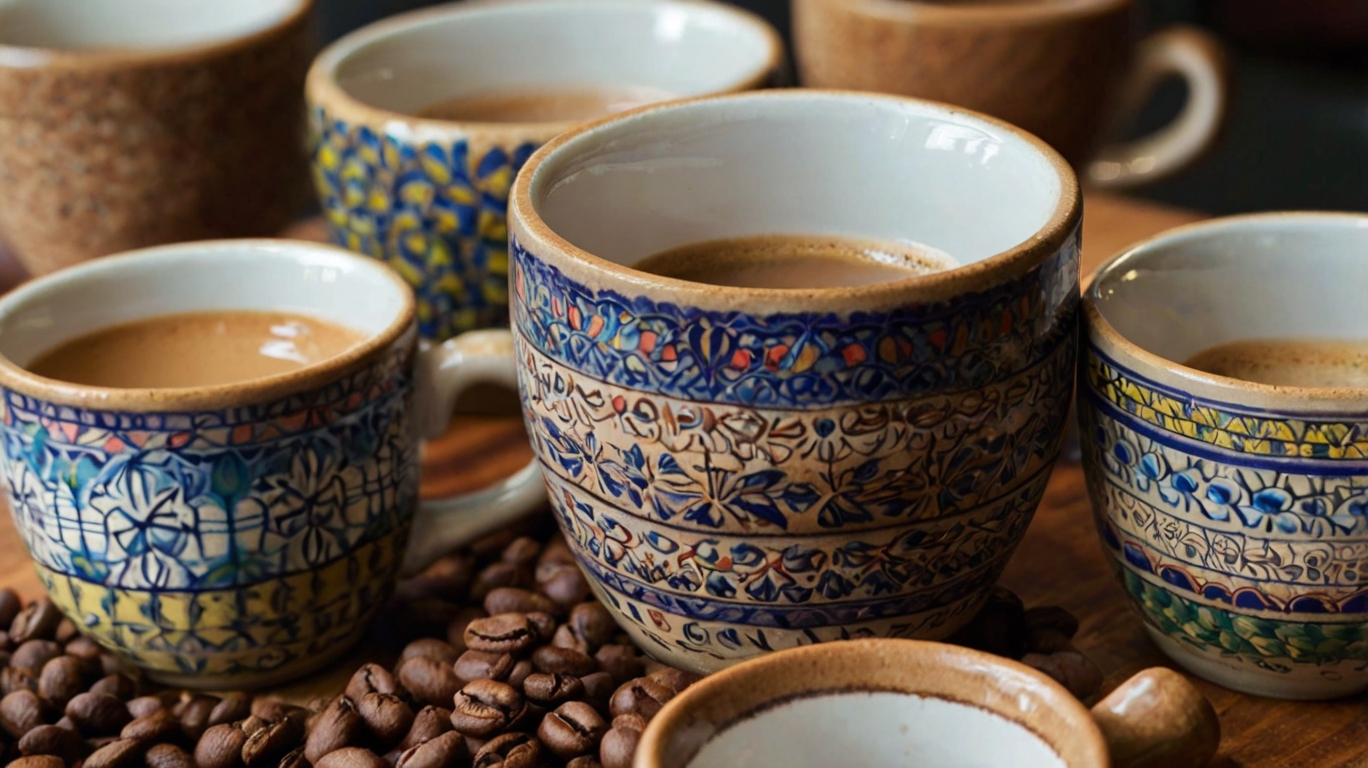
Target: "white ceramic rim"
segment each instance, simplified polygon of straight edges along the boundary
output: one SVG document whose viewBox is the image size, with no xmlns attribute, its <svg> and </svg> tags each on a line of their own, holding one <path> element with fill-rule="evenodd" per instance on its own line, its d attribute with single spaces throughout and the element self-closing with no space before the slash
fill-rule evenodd
<svg viewBox="0 0 1368 768">
<path fill-rule="evenodd" d="M 359 273 L 362 279 L 379 286 L 390 285 L 398 302 L 398 310 L 380 332 L 368 332 L 364 341 L 335 356 L 289 372 L 244 381 L 200 387 L 164 388 L 119 388 L 88 386 L 55 380 L 33 374 L 0 352 L 0 386 L 49 402 L 108 410 L 148 411 L 193 410 L 266 402 L 321 386 L 381 356 L 414 326 L 416 310 L 411 287 L 382 262 L 330 245 L 285 239 L 239 239 L 181 243 L 142 249 L 74 265 L 24 284 L 0 298 L 0 329 L 16 313 L 78 286 L 132 268 L 153 269 L 160 265 L 178 264 L 211 253 L 227 256 L 249 249 L 279 259 Z M 136 317 L 156 317 L 160 312 L 139 312 Z"/>
<path fill-rule="evenodd" d="M 1136 0 L 1037 0 L 1033 2 L 995 3 L 982 0 L 965 0 L 961 2 L 940 2 L 924 0 L 826 0 L 848 5 L 854 10 L 869 16 L 916 25 L 971 26 L 987 26 L 997 24 L 1047 24 L 1053 21 L 1105 14 L 1133 5 Z"/>
</svg>

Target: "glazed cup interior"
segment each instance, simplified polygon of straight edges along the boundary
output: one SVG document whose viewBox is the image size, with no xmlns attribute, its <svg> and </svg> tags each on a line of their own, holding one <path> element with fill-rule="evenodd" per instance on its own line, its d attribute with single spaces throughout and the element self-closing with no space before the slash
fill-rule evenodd
<svg viewBox="0 0 1368 768">
<path fill-rule="evenodd" d="M 1205 348 L 1242 339 L 1363 338 L 1368 322 L 1368 307 L 1362 300 L 1363 257 L 1368 251 L 1368 216 L 1325 213 L 1291 213 L 1234 217 L 1184 228 L 1153 240 L 1118 257 L 1099 271 L 1084 296 L 1103 320 L 1121 337 L 1186 379 L 1223 386 L 1233 397 L 1241 390 L 1268 388 L 1204 373 L 1177 365 Z"/>
<path fill-rule="evenodd" d="M 9 46 L 66 50 L 109 49 L 163 49 L 216 43 L 246 36 L 268 29 L 294 16 L 308 5 L 308 0 L 0 0 L 0 46 Z"/>
<path fill-rule="evenodd" d="M 564 140 L 536 169 L 529 188 L 531 204 L 549 228 L 578 249 L 626 267 L 647 255 L 688 243 L 755 233 L 844 234 L 927 245 L 945 252 L 963 265 L 981 261 L 1032 239 L 1055 216 L 1066 182 L 1034 140 L 1003 124 L 939 104 L 851 93 L 806 91 L 755 93 L 645 109 Z"/>
<path fill-rule="evenodd" d="M 410 115 L 434 103 L 463 96 L 510 88 L 537 91 L 589 86 L 625 86 L 654 89 L 679 98 L 758 86 L 778 64 L 782 48 L 776 33 L 756 16 L 718 4 L 686 1 L 592 0 L 569 3 L 548 3 L 541 0 L 511 0 L 506 2 L 462 3 L 409 14 L 367 27 L 337 43 L 321 62 L 346 95 L 374 108 Z"/>
<path fill-rule="evenodd" d="M 1022 665 L 975 651 L 943 644 L 904 640 L 859 640 L 804 647 L 761 657 L 708 678 L 686 689 L 651 722 L 638 747 L 635 768 L 757 768 L 761 766 L 914 765 L 926 768 L 990 768 L 1003 765 L 1034 768 L 1107 765 L 1104 742 L 1088 713 L 1065 689 Z"/>
</svg>

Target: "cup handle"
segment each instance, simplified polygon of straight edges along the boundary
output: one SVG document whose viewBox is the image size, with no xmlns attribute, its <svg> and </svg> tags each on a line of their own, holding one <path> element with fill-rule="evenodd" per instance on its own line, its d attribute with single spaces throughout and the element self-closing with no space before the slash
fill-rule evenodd
<svg viewBox="0 0 1368 768">
<path fill-rule="evenodd" d="M 492 531 L 534 510 L 545 502 L 545 485 L 536 459 L 513 475 L 486 488 L 467 494 L 420 502 L 401 571 L 405 576 L 418 572 L 452 549 Z M 499 329 L 468 332 L 437 345 L 424 344 L 419 353 L 415 407 L 416 422 L 422 425 L 424 440 L 439 437 L 450 422 L 457 399 L 464 390 L 481 381 L 517 388 L 516 372 L 511 331 Z"/>
<path fill-rule="evenodd" d="M 1117 189 L 1147 184 L 1174 173 L 1192 163 L 1210 147 L 1219 135 L 1227 114 L 1229 91 L 1229 69 L 1223 47 L 1213 36 L 1195 27 L 1179 25 L 1148 36 L 1137 45 L 1135 62 L 1122 89 L 1113 122 L 1114 127 L 1130 125 L 1162 81 L 1169 76 L 1181 77 L 1188 85 L 1186 105 L 1172 122 L 1148 135 L 1132 141 L 1107 145 L 1087 167 L 1086 176 L 1095 187 Z"/>
<path fill-rule="evenodd" d="M 1092 709 L 1092 714 L 1106 741 L 1114 768 L 1205 768 L 1216 753 L 1220 740 L 1220 724 L 1214 709 L 1204 696 L 1181 674 L 1162 666 L 1141 671 L 1126 681 Z"/>
</svg>

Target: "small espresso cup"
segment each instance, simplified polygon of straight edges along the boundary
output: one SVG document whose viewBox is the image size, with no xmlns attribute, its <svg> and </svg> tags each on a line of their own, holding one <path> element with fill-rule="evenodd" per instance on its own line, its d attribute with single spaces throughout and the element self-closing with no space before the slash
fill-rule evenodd
<svg viewBox="0 0 1368 768">
<path fill-rule="evenodd" d="M 42 274 L 95 257 L 158 244 L 228 237 L 273 236 L 297 216 L 307 197 L 307 165 L 302 143 L 305 115 L 302 88 L 312 44 L 309 0 L 5 0 L 0 3 L 0 238 L 31 274 Z"/>
<path fill-rule="evenodd" d="M 1148 183 L 1179 171 L 1197 159 L 1218 136 L 1227 108 L 1226 70 L 1220 45 L 1207 33 L 1192 27 L 1174 27 L 1134 43 L 1135 0 L 794 0 L 794 52 L 804 86 L 869 90 L 943 101 L 994 115 L 1035 134 L 1060 151 L 1086 182 L 1103 187 L 1128 187 Z M 1117 142 L 1157 87 L 1167 77 L 1181 77 L 1188 89 L 1187 105 L 1170 123 L 1141 139 Z"/>
<path fill-rule="evenodd" d="M 308 76 L 314 182 L 335 243 L 389 262 L 417 292 L 420 333 L 437 341 L 465 331 L 508 324 L 507 196 L 514 176 L 535 148 L 583 119 L 556 115 L 597 91 L 605 100 L 585 114 L 596 117 L 631 104 L 753 89 L 767 85 L 785 63 L 779 34 L 759 17 L 727 5 L 703 0 L 582 0 L 561 3 L 542 0 L 449 4 L 385 19 L 336 41 L 317 58 Z M 519 109 L 474 106 L 470 100 L 511 96 L 525 98 Z"/>
<path fill-rule="evenodd" d="M 1090 711 L 1052 679 L 1018 662 L 957 646 L 906 640 L 856 640 L 785 651 L 753 660 L 693 684 L 670 701 L 652 720 L 639 740 L 633 768 L 815 768 L 835 765 L 939 768 L 1205 768 L 1220 742 L 1219 721 L 1207 700 L 1182 676 L 1165 668 L 1146 669 L 1125 682 Z"/>
<path fill-rule="evenodd" d="M 534 466 L 480 496 L 418 502 L 419 434 L 441 434 L 459 391 L 478 380 L 513 385 L 507 338 L 475 333 L 420 351 L 413 298 L 407 285 L 382 264 L 331 246 L 272 240 L 237 240 L 166 246 L 90 262 L 29 283 L 0 299 L 0 465 L 13 518 L 52 599 L 82 632 L 166 684 L 195 687 L 251 687 L 279 682 L 329 663 L 359 637 L 401 570 L 417 569 L 447 545 L 502 522 L 542 497 L 541 480 Z M 25 369 L 37 356 L 74 337 L 121 323 L 162 315 L 206 311 L 285 311 L 349 328 L 364 338 L 338 355 L 285 374 L 196 388 L 126 389 L 91 387 L 45 378 Z"/>
<path fill-rule="evenodd" d="M 526 422 L 566 539 L 600 598 L 637 642 L 663 662 L 708 672 L 768 650 L 854 636 L 946 637 L 976 614 L 1029 523 L 1060 447 L 1074 374 L 1080 210 L 1077 182 L 1065 162 L 1042 142 L 999 121 L 936 104 L 888 96 L 789 89 L 714 97 L 651 107 L 570 131 L 539 150 L 516 180 L 510 208 L 516 362 Z M 918 243 L 957 261 L 959 267 L 855 287 L 743 288 L 663 277 L 635 268 L 643 258 L 676 247 L 728 237 L 801 234 Z"/>
<path fill-rule="evenodd" d="M 1350 695 L 1368 689 L 1368 380 L 1362 373 L 1368 315 L 1360 296 L 1368 244 L 1368 216 L 1355 214 L 1281 213 L 1227 218 L 1181 228 L 1137 246 L 1100 268 L 1086 292 L 1084 344 L 1079 373 L 1079 419 L 1084 465 L 1101 539 L 1110 562 L 1157 645 L 1180 665 L 1227 688 L 1279 698 L 1316 699 Z"/>
</svg>

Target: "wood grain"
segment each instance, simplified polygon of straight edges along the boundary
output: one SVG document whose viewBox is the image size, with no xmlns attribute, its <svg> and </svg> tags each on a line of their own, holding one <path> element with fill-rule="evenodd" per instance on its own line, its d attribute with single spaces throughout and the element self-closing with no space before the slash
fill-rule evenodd
<svg viewBox="0 0 1368 768">
<path fill-rule="evenodd" d="M 1108 570 L 1095 532 L 1080 467 L 1065 463 L 1057 467 L 1036 518 L 1002 580 L 1030 605 L 1059 604 L 1076 613 L 1082 624 L 1076 644 L 1107 673 L 1106 692 L 1143 667 L 1167 664 L 1165 659 L 1148 640 L 1137 617 Z M 1225 739 L 1213 768 L 1368 768 L 1368 697 L 1328 703 L 1290 703 L 1242 695 L 1199 681 L 1198 685 L 1220 714 Z M 518 417 L 503 403 L 497 413 L 466 413 L 454 419 L 448 434 L 425 449 L 423 494 L 428 496 L 471 490 L 523 466 L 531 455 Z M 1090 193 L 1085 218 L 1085 273 L 1115 252 L 1162 229 L 1200 219 L 1197 214 Z M 28 599 L 40 594 L 41 588 L 8 514 L 0 519 L 0 583 L 17 589 Z M 360 661 L 377 656 L 373 647 L 362 647 L 332 670 L 278 691 L 292 700 L 304 701 L 314 695 L 334 693 Z M 321 237 L 316 227 L 305 236 Z"/>
</svg>

